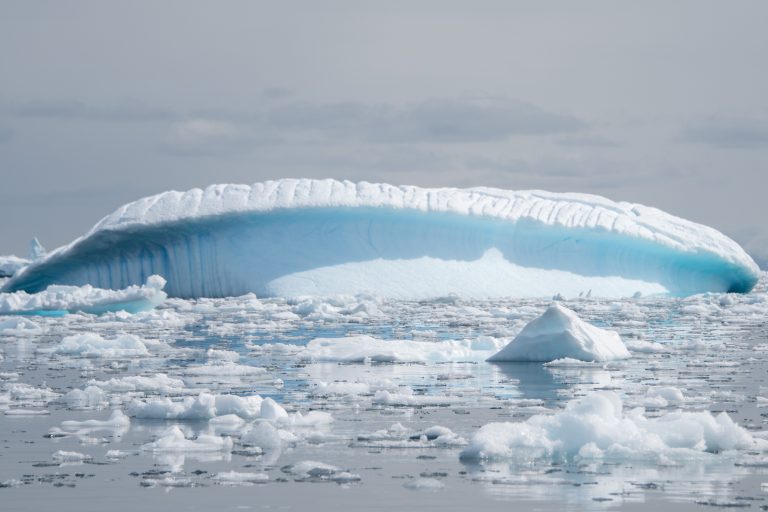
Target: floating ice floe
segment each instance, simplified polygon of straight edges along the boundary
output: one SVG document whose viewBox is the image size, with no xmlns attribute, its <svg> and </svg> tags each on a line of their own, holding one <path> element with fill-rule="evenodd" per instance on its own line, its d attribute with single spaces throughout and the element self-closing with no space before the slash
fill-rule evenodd
<svg viewBox="0 0 768 512">
<path fill-rule="evenodd" d="M 411 448 L 441 448 L 466 446 L 467 440 L 445 427 L 437 425 L 418 431 L 410 430 L 398 422 L 386 429 L 379 430 L 369 434 L 359 435 L 353 445 L 380 448 L 396 448 L 400 449 Z"/>
<path fill-rule="evenodd" d="M 315 461 L 306 460 L 283 467 L 281 471 L 288 474 L 293 475 L 296 481 L 325 482 L 347 483 L 360 481 L 361 477 L 346 470 L 343 470 L 335 466 Z"/>
<path fill-rule="evenodd" d="M 264 483 L 269 481 L 269 476 L 265 473 L 242 472 L 232 471 L 227 472 L 220 472 L 213 476 L 213 480 L 222 485 L 251 485 L 259 483 Z"/>
<path fill-rule="evenodd" d="M 340 338 L 318 338 L 313 340 L 297 355 L 301 361 L 324 362 L 401 362 L 423 363 L 432 362 L 473 362 L 482 361 L 495 351 L 501 343 L 494 339 L 486 336 L 476 340 L 452 341 L 454 340 L 439 341 L 384 340 L 365 335 Z"/>
<path fill-rule="evenodd" d="M 410 490 L 431 491 L 437 491 L 441 490 L 445 488 L 445 484 L 439 480 L 432 478 L 421 477 L 407 482 L 402 486 Z"/>
<path fill-rule="evenodd" d="M 23 383 L 9 383 L 6 388 L 12 400 L 25 401 L 47 402 L 61 395 L 48 387 L 37 387 Z"/>
<path fill-rule="evenodd" d="M 233 446 L 233 442 L 231 438 L 218 436 L 207 434 L 201 434 L 195 439 L 187 439 L 181 429 L 177 426 L 171 426 L 163 432 L 155 441 L 143 445 L 142 449 L 146 451 L 157 452 L 210 452 L 231 451 Z"/>
<path fill-rule="evenodd" d="M 86 429 L 91 431 L 103 429 L 107 430 L 112 429 L 127 429 L 130 425 L 130 419 L 121 409 L 115 409 L 107 420 L 99 420 L 93 419 L 80 421 L 70 420 L 64 421 L 60 424 L 63 430 L 72 431 L 82 429 Z"/>
<path fill-rule="evenodd" d="M 107 392 L 118 393 L 136 392 L 137 391 L 148 393 L 171 394 L 178 394 L 183 392 L 185 387 L 184 381 L 180 379 L 170 377 L 163 373 L 158 373 L 151 376 L 134 376 L 118 377 L 103 381 L 93 379 L 88 381 L 88 385 L 99 388 Z"/>
<path fill-rule="evenodd" d="M 112 338 L 105 338 L 95 333 L 84 333 L 65 337 L 59 344 L 49 349 L 39 349 L 39 352 L 91 358 L 119 359 L 123 358 L 144 357 L 151 355 L 148 347 L 165 346 L 162 342 L 147 340 L 131 334 L 122 334 Z"/>
<path fill-rule="evenodd" d="M 107 397 L 100 387 L 90 385 L 81 390 L 77 389 L 72 390 L 64 395 L 62 398 L 70 407 L 82 409 L 95 408 L 99 408 L 105 406 L 107 403 Z"/>
<path fill-rule="evenodd" d="M 190 366 L 184 369 L 184 374 L 191 376 L 210 376 L 233 377 L 260 375 L 266 374 L 265 368 L 238 364 L 228 361 L 222 361 L 204 365 Z"/>
<path fill-rule="evenodd" d="M 89 284 L 78 286 L 52 285 L 41 291 L 30 294 L 24 291 L 16 291 L 12 293 L 0 293 L 0 314 L 56 316 L 80 312 L 92 314 L 102 314 L 108 312 L 125 311 L 133 313 L 152 309 L 163 303 L 167 296 L 163 289 L 166 283 L 165 279 L 156 275 L 147 277 L 145 285 L 131 285 L 118 290 L 96 288 Z"/>
<path fill-rule="evenodd" d="M 759 268 L 737 243 L 713 229 L 641 205 L 614 201 L 594 195 L 492 189 L 425 188 L 329 180 L 287 179 L 249 185 L 213 185 L 204 190 L 169 191 L 125 205 L 103 219 L 86 235 L 38 259 L 9 279 L 2 290 L 38 292 L 53 284 L 88 284 L 108 288 L 141 284 L 151 273 L 167 276 L 169 294 L 180 297 L 234 297 L 253 292 L 260 296 L 353 295 L 364 291 L 395 298 L 430 298 L 456 293 L 466 297 L 586 295 L 620 297 L 665 293 L 683 295 L 702 292 L 747 292 L 758 282 Z"/>
<path fill-rule="evenodd" d="M 43 328 L 38 324 L 26 318 L 20 317 L 13 317 L 0 320 L 0 335 L 27 336 L 35 336 L 43 333 Z"/>
<path fill-rule="evenodd" d="M 614 392 L 594 392 L 569 403 L 564 410 L 551 414 L 536 415 L 523 422 L 514 423 L 508 422 L 491 423 L 481 427 L 461 454 L 464 460 L 531 458 L 573 459 L 577 457 L 585 459 L 638 459 L 663 462 L 683 458 L 695 457 L 703 452 L 716 453 L 729 450 L 767 449 L 768 441 L 756 438 L 737 424 L 725 412 L 715 416 L 708 412 L 671 412 L 656 418 L 646 417 L 642 408 L 624 411 L 621 398 Z"/>
<path fill-rule="evenodd" d="M 52 454 L 52 458 L 54 462 L 61 464 L 74 464 L 81 463 L 87 461 L 92 460 L 92 456 L 78 452 L 58 450 Z"/>
<path fill-rule="evenodd" d="M 487 359 L 491 362 L 515 362 L 524 361 L 545 362 L 563 358 L 568 358 L 583 361 L 608 361 L 632 357 L 617 332 L 598 328 L 583 321 L 572 311 L 559 304 L 553 304 L 541 316 L 528 323 L 518 336 L 499 352 Z"/>
</svg>

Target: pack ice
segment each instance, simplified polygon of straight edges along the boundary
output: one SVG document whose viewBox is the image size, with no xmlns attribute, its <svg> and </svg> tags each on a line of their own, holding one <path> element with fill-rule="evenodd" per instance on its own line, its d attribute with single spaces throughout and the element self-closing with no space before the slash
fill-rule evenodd
<svg viewBox="0 0 768 512">
<path fill-rule="evenodd" d="M 502 190 L 490 188 L 426 188 L 330 180 L 286 179 L 249 185 L 213 185 L 203 190 L 169 191 L 125 205 L 96 224 L 88 234 L 36 260 L 5 283 L 3 291 L 40 291 L 53 284 L 84 285 L 118 289 L 142 283 L 154 273 L 168 279 L 167 291 L 172 297 L 233 297 L 252 292 L 262 296 L 330 295 L 372 292 L 387 297 L 413 299 L 458 294 L 465 297 L 537 297 L 586 294 L 613 297 L 654 294 L 686 295 L 702 292 L 747 292 L 758 282 L 759 268 L 738 244 L 713 229 L 668 214 L 654 208 L 584 194 Z"/>
</svg>

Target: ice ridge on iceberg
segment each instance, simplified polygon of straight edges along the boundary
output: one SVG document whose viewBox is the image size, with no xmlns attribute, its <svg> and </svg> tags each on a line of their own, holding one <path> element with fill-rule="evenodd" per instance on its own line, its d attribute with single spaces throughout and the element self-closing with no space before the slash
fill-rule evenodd
<svg viewBox="0 0 768 512">
<path fill-rule="evenodd" d="M 249 185 L 217 185 L 185 192 L 169 191 L 125 205 L 103 219 L 84 236 L 30 264 L 4 284 L 3 291 L 41 291 L 51 284 L 88 285 L 115 289 L 143 283 L 149 275 L 158 274 L 166 278 L 168 295 L 182 297 L 236 296 L 251 292 L 264 296 L 328 295 L 367 292 L 398 298 L 429 298 L 453 293 L 469 297 L 574 295 L 591 290 L 593 295 L 617 297 L 639 293 L 685 295 L 703 292 L 748 292 L 758 280 L 759 268 L 738 244 L 715 230 L 639 204 L 617 203 L 598 196 L 484 188 L 427 188 L 330 180 L 286 179 Z"/>
</svg>

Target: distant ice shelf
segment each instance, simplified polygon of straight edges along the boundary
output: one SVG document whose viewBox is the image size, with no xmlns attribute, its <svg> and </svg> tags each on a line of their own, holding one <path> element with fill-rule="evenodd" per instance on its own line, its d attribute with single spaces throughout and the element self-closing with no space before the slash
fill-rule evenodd
<svg viewBox="0 0 768 512">
<path fill-rule="evenodd" d="M 419 299 L 455 294 L 470 298 L 572 296 L 583 294 L 610 297 L 656 294 L 687 295 L 703 292 L 748 292 L 758 280 L 759 268 L 738 244 L 715 230 L 642 205 L 616 202 L 594 195 L 491 189 L 425 188 L 329 180 L 287 179 L 247 185 L 217 185 L 185 192 L 169 191 L 128 204 L 106 217 L 84 236 L 36 260 L 5 283 L 3 291 L 40 291 L 53 284 L 84 285 L 116 289 L 144 283 L 154 273 L 166 278 L 168 295 L 186 298 L 236 296 L 251 292 L 261 296 L 329 295 L 368 292 L 392 298 Z"/>
</svg>

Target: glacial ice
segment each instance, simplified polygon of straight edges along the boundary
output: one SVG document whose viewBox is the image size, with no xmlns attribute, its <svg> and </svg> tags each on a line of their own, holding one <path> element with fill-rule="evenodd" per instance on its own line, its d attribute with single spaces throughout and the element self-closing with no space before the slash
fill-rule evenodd
<svg viewBox="0 0 768 512">
<path fill-rule="evenodd" d="M 630 354 L 618 333 L 598 328 L 581 320 L 575 312 L 557 303 L 548 308 L 543 314 L 526 325 L 519 335 L 500 351 L 489 358 L 489 362 L 515 362 L 526 361 L 547 362 L 563 358 L 575 359 L 581 361 L 606 361 L 629 358 Z"/>
<path fill-rule="evenodd" d="M 369 291 L 382 296 L 413 299 L 457 294 L 464 297 L 527 297 L 591 295 L 617 297 L 659 294 L 686 295 L 702 292 L 748 292 L 758 280 L 758 266 L 736 243 L 715 230 L 642 205 L 614 202 L 598 196 L 537 191 L 509 191 L 489 188 L 435 189 L 329 180 L 289 179 L 246 185 L 218 185 L 182 192 L 170 191 L 127 204 L 100 221 L 88 234 L 26 266 L 3 286 L 4 291 L 38 292 L 53 284 L 89 285 L 114 289 L 140 284 L 155 273 L 168 279 L 168 294 L 179 297 L 224 297 L 254 292 L 260 296 L 285 296 L 347 294 Z"/>
<path fill-rule="evenodd" d="M 165 279 L 157 275 L 151 275 L 146 278 L 144 285 L 131 285 L 119 290 L 95 288 L 89 284 L 79 286 L 51 285 L 43 291 L 31 294 L 24 291 L 16 291 L 12 293 L 0 293 L 0 315 L 24 315 L 57 316 L 80 312 L 94 314 L 122 311 L 133 313 L 149 310 L 163 303 L 167 296 L 163 289 L 166 283 Z"/>
<path fill-rule="evenodd" d="M 0 255 L 0 278 L 4 278 L 11 277 L 30 263 L 30 261 L 13 255 Z"/>
</svg>

